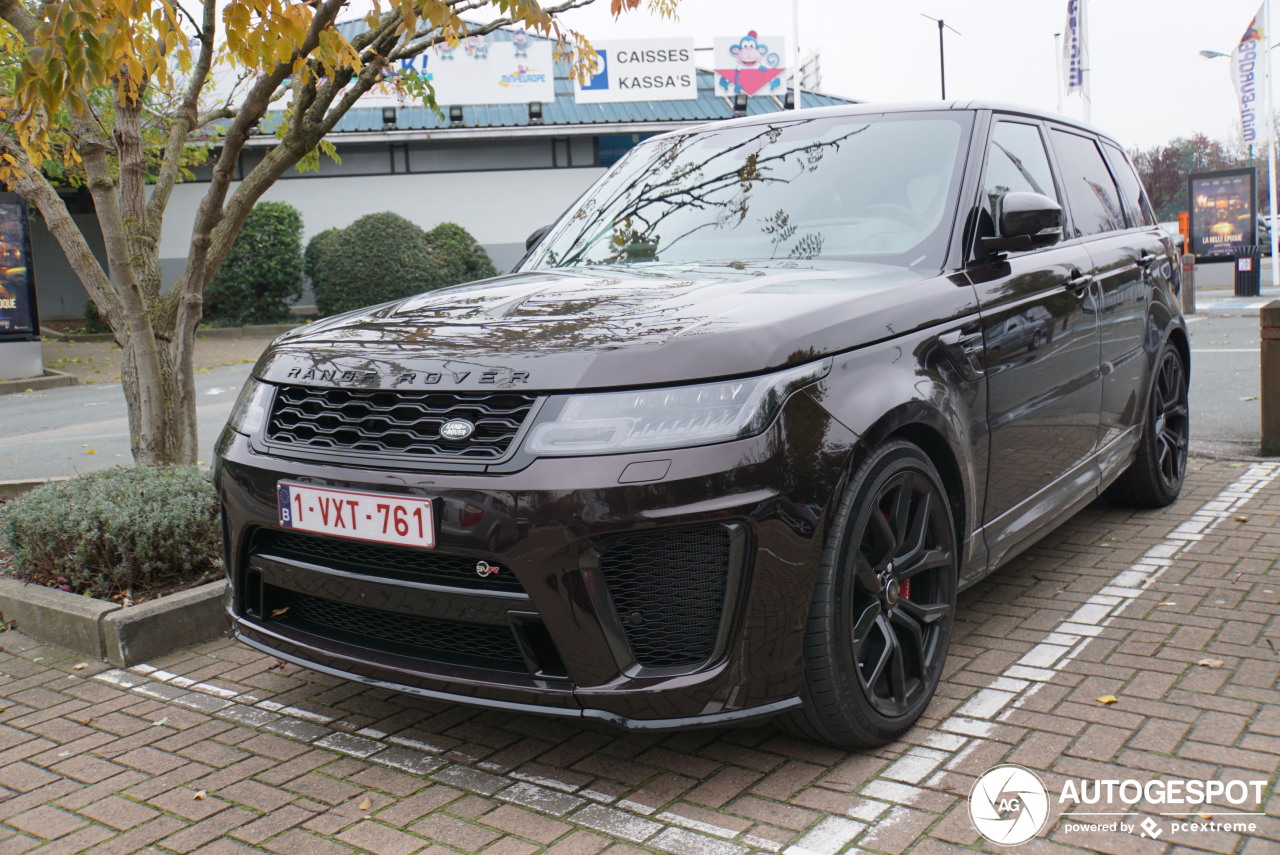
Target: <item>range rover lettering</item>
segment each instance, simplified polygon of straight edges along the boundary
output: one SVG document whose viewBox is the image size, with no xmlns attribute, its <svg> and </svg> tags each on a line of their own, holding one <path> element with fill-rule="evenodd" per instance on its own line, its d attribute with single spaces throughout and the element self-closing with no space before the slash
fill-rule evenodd
<svg viewBox="0 0 1280 855">
<path fill-rule="evenodd" d="M 1172 244 L 1158 224 L 1132 166 L 1115 140 L 1062 117 L 993 104 L 948 104 L 837 107 L 719 122 L 638 144 L 553 225 L 536 233 L 513 273 L 323 320 L 280 337 L 259 361 L 219 442 L 215 477 L 222 501 L 234 632 L 245 644 L 315 670 L 432 698 L 655 730 L 775 718 L 801 737 L 854 748 L 899 738 L 923 713 L 941 677 L 960 590 L 991 573 L 1098 496 L 1150 508 L 1176 499 L 1187 461 L 1189 353 Z"/>
</svg>

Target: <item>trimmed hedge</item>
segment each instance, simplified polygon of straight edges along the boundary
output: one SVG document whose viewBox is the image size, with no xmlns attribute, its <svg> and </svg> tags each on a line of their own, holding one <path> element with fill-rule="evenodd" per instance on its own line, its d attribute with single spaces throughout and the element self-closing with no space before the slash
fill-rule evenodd
<svg viewBox="0 0 1280 855">
<path fill-rule="evenodd" d="M 326 263 L 324 273 L 313 283 L 319 315 L 328 316 L 437 289 L 451 283 L 447 275 L 448 267 L 429 243 L 423 229 L 391 211 L 363 216 L 324 244 L 321 254 Z"/>
<path fill-rule="evenodd" d="M 96 304 L 92 299 L 88 299 L 85 304 L 84 313 L 84 317 L 85 321 L 83 331 L 87 334 L 96 334 L 112 332 L 111 328 L 101 316 L 98 308 Z"/>
<path fill-rule="evenodd" d="M 322 289 L 326 286 L 322 281 L 325 277 L 330 267 L 333 256 L 333 239 L 343 231 L 338 228 L 330 228 L 316 234 L 308 241 L 304 254 L 304 272 L 314 291 Z"/>
<path fill-rule="evenodd" d="M 206 580 L 221 564 L 221 538 L 217 497 L 208 476 L 193 466 L 117 468 L 81 475 L 63 482 L 50 482 L 0 507 L 0 542 L 13 558 L 8 574 L 21 580 L 100 598 L 129 594 L 135 601 L 161 589 L 186 587 Z"/>
<path fill-rule="evenodd" d="M 444 257 L 461 260 L 461 268 L 458 272 L 459 278 L 450 283 L 455 284 L 483 279 L 499 275 L 486 252 L 464 228 L 454 223 L 446 222 L 437 226 L 426 235 L 428 239 Z"/>
<path fill-rule="evenodd" d="M 290 321 L 289 303 L 301 297 L 303 288 L 302 217 L 296 208 L 284 202 L 259 202 L 250 212 L 230 252 L 205 292 L 204 318 L 225 325 L 270 324 Z"/>
</svg>

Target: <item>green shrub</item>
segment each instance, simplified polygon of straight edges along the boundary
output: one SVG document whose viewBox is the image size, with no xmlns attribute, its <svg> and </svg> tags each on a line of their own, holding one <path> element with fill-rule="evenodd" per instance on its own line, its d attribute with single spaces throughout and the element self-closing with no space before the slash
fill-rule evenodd
<svg viewBox="0 0 1280 855">
<path fill-rule="evenodd" d="M 284 202 L 259 202 L 250 212 L 242 230 L 205 294 L 205 318 L 230 325 L 282 323 L 290 320 L 289 301 L 299 299 L 303 289 L 302 218 L 297 209 Z"/>
<path fill-rule="evenodd" d="M 320 261 L 325 265 L 322 275 L 312 283 L 320 316 L 328 316 L 433 290 L 458 281 L 450 281 L 447 263 L 429 244 L 421 228 L 397 214 L 385 212 L 367 215 L 357 220 L 322 246 Z"/>
<path fill-rule="evenodd" d="M 46 484 L 6 504 L 0 514 L 0 542 L 13 558 L 8 573 L 22 580 L 101 598 L 128 593 L 136 600 L 159 589 L 188 586 L 215 571 L 220 563 L 221 538 L 216 494 L 206 474 L 191 466 L 115 468 Z"/>
<path fill-rule="evenodd" d="M 328 271 L 333 254 L 333 239 L 342 232 L 339 228 L 330 228 L 316 234 L 308 241 L 304 254 L 304 272 L 313 289 L 324 288 L 323 284 L 319 284 Z"/>
<path fill-rule="evenodd" d="M 86 301 L 84 311 L 84 333 L 91 334 L 107 333 L 111 332 L 110 326 L 102 319 L 98 308 L 95 302 L 91 299 Z"/>
<path fill-rule="evenodd" d="M 436 249 L 439 254 L 447 258 L 461 260 L 460 278 L 450 283 L 469 282 L 498 275 L 497 271 L 486 252 L 464 228 L 454 223 L 447 222 L 439 225 L 429 232 L 427 236 L 428 240 Z"/>
</svg>

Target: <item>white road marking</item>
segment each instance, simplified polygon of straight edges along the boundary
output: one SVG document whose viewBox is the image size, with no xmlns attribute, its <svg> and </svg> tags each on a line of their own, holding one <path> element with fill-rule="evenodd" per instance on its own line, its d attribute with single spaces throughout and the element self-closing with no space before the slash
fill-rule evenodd
<svg viewBox="0 0 1280 855">
<path fill-rule="evenodd" d="M 1026 702 L 1065 667 L 1097 635 L 1172 564 L 1173 559 L 1233 515 L 1280 475 L 1280 463 L 1253 464 L 1241 477 L 1204 504 L 1126 570 L 1119 573 L 1028 652 L 942 722 L 923 744 L 906 749 L 881 775 L 861 788 L 862 805 L 847 812 L 849 819 L 832 816 L 787 850 L 793 855 L 832 852 L 854 840 L 865 828 L 883 832 L 908 814 L 900 808 L 917 803 L 939 783 L 944 769 L 955 768 L 994 731 L 997 722 Z M 404 752 L 418 752 L 422 760 L 442 754 L 443 748 L 363 728 L 353 735 L 331 717 L 204 683 L 200 683 L 143 664 L 127 670 L 112 669 L 92 676 L 122 689 L 171 702 L 156 690 L 165 683 L 234 703 L 209 714 L 259 727 L 244 718 L 251 707 L 308 725 L 310 735 L 291 738 L 363 756 L 369 762 L 400 768 L 412 760 Z M 545 813 L 639 843 L 680 843 L 663 849 L 712 853 L 727 852 L 724 841 L 735 838 L 736 833 L 665 812 L 647 815 L 652 809 L 626 810 L 632 804 L 625 800 L 609 808 L 571 804 Z M 425 776 L 451 772 L 454 786 L 469 771 L 506 780 L 506 786 L 492 796 L 538 810 L 537 803 L 572 798 L 566 793 L 609 804 L 615 798 L 551 778 L 516 771 L 480 773 L 477 764 L 452 760 Z M 752 849 L 779 852 L 781 845 L 746 833 L 737 841 Z M 528 798 L 531 784 L 545 787 L 537 799 Z M 860 851 L 852 846 L 843 850 L 848 855 Z"/>
<path fill-rule="evenodd" d="M 877 779 L 866 784 L 859 795 L 911 806 L 939 784 L 946 769 L 956 769 L 1002 719 L 1027 702 L 1082 652 L 1083 648 L 1159 578 L 1178 555 L 1235 514 L 1280 475 L 1280 463 L 1255 464 L 1151 548 L 1126 570 L 1116 574 L 1107 584 L 985 688 L 980 690 L 937 727 L 940 732 L 964 735 L 946 762 L 937 761 L 938 752 L 922 746 L 912 746 Z M 885 829 L 905 814 L 892 813 L 876 827 Z"/>
</svg>

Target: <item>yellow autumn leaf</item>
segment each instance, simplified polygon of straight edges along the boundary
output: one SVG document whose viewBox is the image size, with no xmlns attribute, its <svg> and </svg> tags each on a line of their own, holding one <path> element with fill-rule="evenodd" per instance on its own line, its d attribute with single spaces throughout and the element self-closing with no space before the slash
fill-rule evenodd
<svg viewBox="0 0 1280 855">
<path fill-rule="evenodd" d="M 358 806 L 358 810 L 366 811 L 371 809 L 373 805 L 371 798 L 367 795 L 363 799 Z"/>
<path fill-rule="evenodd" d="M 1104 695 L 1095 699 L 1099 702 L 1105 705 L 1110 705 L 1118 702 L 1118 698 L 1113 695 Z"/>
<path fill-rule="evenodd" d="M 97 453 L 95 449 L 89 449 L 84 452 L 87 455 L 93 455 Z"/>
</svg>

